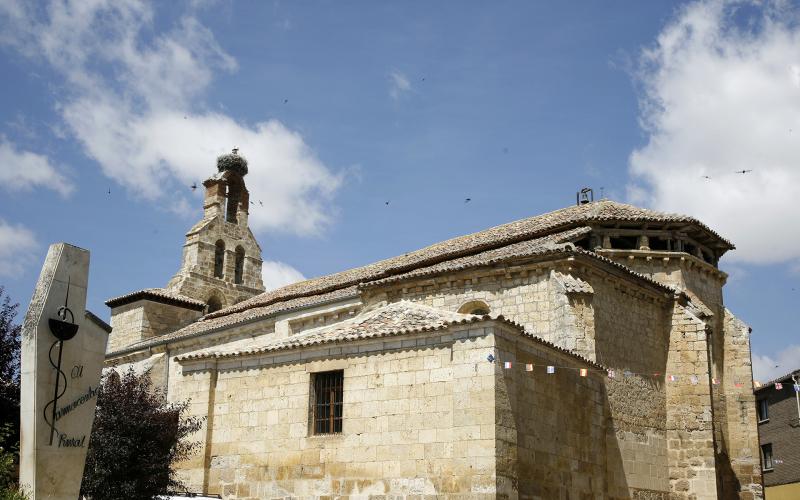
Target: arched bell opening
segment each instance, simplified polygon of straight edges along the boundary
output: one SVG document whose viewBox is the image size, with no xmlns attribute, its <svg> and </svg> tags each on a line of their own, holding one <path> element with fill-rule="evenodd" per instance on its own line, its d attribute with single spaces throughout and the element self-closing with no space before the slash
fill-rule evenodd
<svg viewBox="0 0 800 500">
<path fill-rule="evenodd" d="M 241 246 L 237 246 L 235 252 L 235 258 L 234 281 L 235 284 L 243 284 L 243 272 L 245 257 L 245 251 Z"/>
<path fill-rule="evenodd" d="M 218 240 L 215 245 L 214 264 L 214 277 L 222 279 L 224 276 L 224 267 L 225 245 L 224 241 Z"/>
</svg>

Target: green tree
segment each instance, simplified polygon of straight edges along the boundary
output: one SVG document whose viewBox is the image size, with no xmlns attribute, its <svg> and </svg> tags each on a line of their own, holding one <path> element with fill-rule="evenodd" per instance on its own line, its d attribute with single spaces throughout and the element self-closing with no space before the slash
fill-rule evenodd
<svg viewBox="0 0 800 500">
<path fill-rule="evenodd" d="M 0 286 L 0 426 L 10 425 L 10 432 L 5 432 L 0 438 L 0 446 L 10 450 L 19 439 L 20 372 L 21 325 L 14 323 L 19 304 L 12 303 L 9 296 L 5 294 L 4 287 Z"/>
<path fill-rule="evenodd" d="M 14 322 L 19 304 L 12 303 L 9 296 L 5 295 L 4 287 L 0 286 L 0 500 L 19 500 L 27 498 L 17 489 L 18 475 L 19 418 L 20 392 L 20 364 L 21 326 Z"/>
<path fill-rule="evenodd" d="M 199 443 L 186 440 L 190 435 L 201 428 L 202 418 L 188 416 L 189 402 L 168 403 L 163 391 L 154 389 L 148 375 L 137 375 L 132 368 L 120 375 L 113 371 L 102 379 L 80 494 L 96 500 L 137 499 L 151 499 L 168 491 L 182 489 L 183 485 L 177 480 L 175 468 L 176 463 L 191 456 L 199 447 Z"/>
</svg>

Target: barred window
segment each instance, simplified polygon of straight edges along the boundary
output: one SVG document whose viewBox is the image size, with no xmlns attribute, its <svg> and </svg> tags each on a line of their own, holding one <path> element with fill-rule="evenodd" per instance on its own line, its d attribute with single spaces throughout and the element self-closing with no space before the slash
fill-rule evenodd
<svg viewBox="0 0 800 500">
<path fill-rule="evenodd" d="M 313 430 L 314 434 L 330 434 L 342 432 L 343 398 L 343 370 L 338 371 L 322 372 L 314 375 L 314 397 Z"/>
</svg>

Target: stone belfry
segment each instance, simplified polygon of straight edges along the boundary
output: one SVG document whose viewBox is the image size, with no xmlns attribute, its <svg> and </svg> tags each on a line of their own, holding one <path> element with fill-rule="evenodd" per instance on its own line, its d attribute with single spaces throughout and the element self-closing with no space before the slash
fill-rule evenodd
<svg viewBox="0 0 800 500">
<path fill-rule="evenodd" d="M 217 160 L 218 173 L 202 183 L 205 189 L 203 218 L 188 231 L 183 249 L 181 268 L 165 287 L 171 292 L 195 299 L 207 304 L 206 312 L 211 312 L 249 298 L 264 291 L 261 273 L 262 266 L 261 249 L 248 226 L 249 196 L 244 179 L 248 172 L 247 161 L 235 148 L 231 153 L 220 156 Z"/>
</svg>

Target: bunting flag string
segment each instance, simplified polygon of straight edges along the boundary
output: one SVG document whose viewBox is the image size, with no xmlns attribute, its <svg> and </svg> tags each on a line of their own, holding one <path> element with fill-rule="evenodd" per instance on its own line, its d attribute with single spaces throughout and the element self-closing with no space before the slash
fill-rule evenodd
<svg viewBox="0 0 800 500">
<path fill-rule="evenodd" d="M 552 365 L 526 362 L 502 361 L 503 369 L 508 370 L 513 369 L 517 364 L 524 368 L 524 372 L 534 372 L 535 367 L 545 368 L 546 374 L 551 375 L 556 373 L 556 369 L 561 370 L 570 370 L 577 371 L 580 377 L 588 377 L 590 372 L 597 373 L 603 373 L 610 379 L 617 379 L 619 374 L 615 369 L 580 368 L 572 366 Z M 696 375 L 684 376 L 676 374 L 662 374 L 661 372 L 635 372 L 628 370 L 624 370 L 621 374 L 623 378 L 635 376 L 659 378 L 663 375 L 665 375 L 665 381 L 672 383 L 677 383 L 684 380 L 693 385 L 698 385 L 700 382 L 700 377 Z M 489 363 L 500 362 L 493 354 L 489 354 L 486 358 Z M 721 384 L 721 379 L 714 377 L 711 380 L 711 384 L 716 386 Z M 745 382 L 735 381 L 733 385 L 737 388 L 741 388 L 745 386 Z M 775 383 L 776 389 L 780 389 L 783 386 L 779 383 Z M 800 385 L 795 385 L 795 390 L 800 392 Z M 753 382 L 756 387 L 760 386 L 757 382 Z"/>
</svg>

